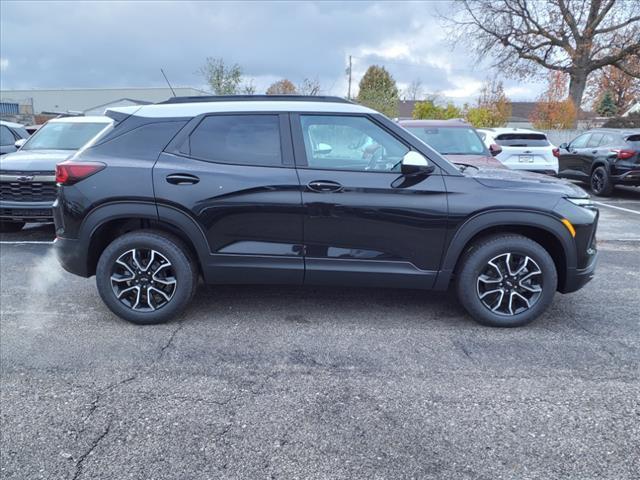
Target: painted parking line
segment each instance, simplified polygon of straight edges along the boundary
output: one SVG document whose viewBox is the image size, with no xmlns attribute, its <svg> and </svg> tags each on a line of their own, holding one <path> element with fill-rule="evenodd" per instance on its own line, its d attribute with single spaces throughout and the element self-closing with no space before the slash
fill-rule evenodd
<svg viewBox="0 0 640 480">
<path fill-rule="evenodd" d="M 55 241 L 0 241 L 0 244 L 14 245 L 29 244 L 40 244 L 53 245 Z"/>
<path fill-rule="evenodd" d="M 640 211 L 625 208 L 612 205 L 600 202 L 594 201 L 593 203 L 597 204 L 597 205 L 606 207 L 623 211 L 630 213 L 634 213 L 635 214 L 640 215 Z"/>
</svg>

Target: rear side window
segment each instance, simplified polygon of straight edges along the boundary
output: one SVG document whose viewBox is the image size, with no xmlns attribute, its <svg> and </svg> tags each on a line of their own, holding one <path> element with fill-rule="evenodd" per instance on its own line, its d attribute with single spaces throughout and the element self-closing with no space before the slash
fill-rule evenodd
<svg viewBox="0 0 640 480">
<path fill-rule="evenodd" d="M 591 147 L 597 147 L 600 143 L 602 139 L 603 135 L 604 134 L 597 133 L 593 133 L 586 146 L 590 148 Z"/>
<path fill-rule="evenodd" d="M 495 139 L 497 144 L 502 146 L 525 147 L 549 146 L 550 144 L 545 135 L 536 133 L 507 133 L 498 135 Z"/>
<path fill-rule="evenodd" d="M 591 135 L 592 134 L 584 134 L 579 136 L 571 142 L 570 146 L 573 148 L 585 148 L 589 139 Z"/>
<path fill-rule="evenodd" d="M 613 135 L 605 134 L 604 134 L 599 144 L 601 146 L 606 146 L 611 145 L 615 142 L 615 138 Z"/>
<path fill-rule="evenodd" d="M 635 134 L 637 135 L 632 135 L 628 137 L 627 138 L 627 143 L 629 143 L 633 148 L 640 149 L 640 134 Z"/>
<path fill-rule="evenodd" d="M 205 117 L 191 134 L 188 141 L 191 156 L 200 159 L 218 163 L 264 166 L 282 166 L 282 159 L 280 139 L 279 117 L 275 115 L 215 115 Z"/>
</svg>

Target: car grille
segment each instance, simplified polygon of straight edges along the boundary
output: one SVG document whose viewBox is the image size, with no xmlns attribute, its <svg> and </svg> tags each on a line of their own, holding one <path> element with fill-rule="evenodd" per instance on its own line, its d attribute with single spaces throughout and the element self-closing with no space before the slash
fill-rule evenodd
<svg viewBox="0 0 640 480">
<path fill-rule="evenodd" d="M 0 172 L 0 201 L 6 201 L 29 202 L 53 202 L 56 197 L 57 188 L 55 182 L 55 178 L 52 172 L 3 172 Z"/>
</svg>

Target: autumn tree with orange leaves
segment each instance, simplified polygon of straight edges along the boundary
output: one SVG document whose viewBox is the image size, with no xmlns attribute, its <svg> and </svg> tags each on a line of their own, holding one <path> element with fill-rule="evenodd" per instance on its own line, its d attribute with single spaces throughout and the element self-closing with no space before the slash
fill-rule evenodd
<svg viewBox="0 0 640 480">
<path fill-rule="evenodd" d="M 568 96 L 568 79 L 566 74 L 558 71 L 554 71 L 549 74 L 548 85 L 546 90 L 538 99 L 534 110 L 531 115 L 530 119 L 535 128 L 542 130 L 569 129 L 574 127 L 577 115 L 577 110 L 573 101 Z"/>
<path fill-rule="evenodd" d="M 620 114 L 626 111 L 636 102 L 640 99 L 640 75 L 635 77 L 625 72 L 628 71 L 636 71 L 640 72 L 640 58 L 634 57 L 627 62 L 625 71 L 619 69 L 614 66 L 608 66 L 596 72 L 590 77 L 587 89 L 587 93 L 592 100 L 594 107 L 600 104 L 600 103 L 608 91 L 612 97 L 618 113 Z"/>
</svg>

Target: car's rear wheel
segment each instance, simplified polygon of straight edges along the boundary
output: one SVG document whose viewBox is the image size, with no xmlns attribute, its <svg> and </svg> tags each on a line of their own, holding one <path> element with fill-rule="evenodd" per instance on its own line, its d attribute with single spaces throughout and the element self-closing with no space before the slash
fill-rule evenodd
<svg viewBox="0 0 640 480">
<path fill-rule="evenodd" d="M 549 254 L 541 245 L 526 237 L 512 234 L 484 238 L 473 245 L 462 258 L 457 278 L 457 292 L 460 302 L 476 321 L 485 325 L 501 327 L 515 327 L 524 325 L 534 320 L 546 310 L 552 301 L 557 285 L 557 273 L 555 265 Z"/>
<path fill-rule="evenodd" d="M 590 179 L 590 185 L 591 189 L 595 195 L 600 196 L 610 196 L 613 191 L 613 185 L 611 181 L 610 177 L 605 167 L 599 166 L 593 170 Z"/>
<path fill-rule="evenodd" d="M 8 233 L 17 232 L 21 230 L 24 226 L 26 224 L 23 222 L 18 222 L 8 221 L 2 220 L 4 221 L 0 221 L 0 233 Z"/>
<path fill-rule="evenodd" d="M 180 240 L 163 232 L 147 231 L 136 231 L 121 236 L 108 245 L 100 257 L 96 271 L 96 282 L 100 296 L 112 312 L 124 319 L 137 324 L 153 324 L 165 322 L 174 318 L 185 308 L 192 297 L 197 285 L 197 267 L 188 249 Z"/>
</svg>

